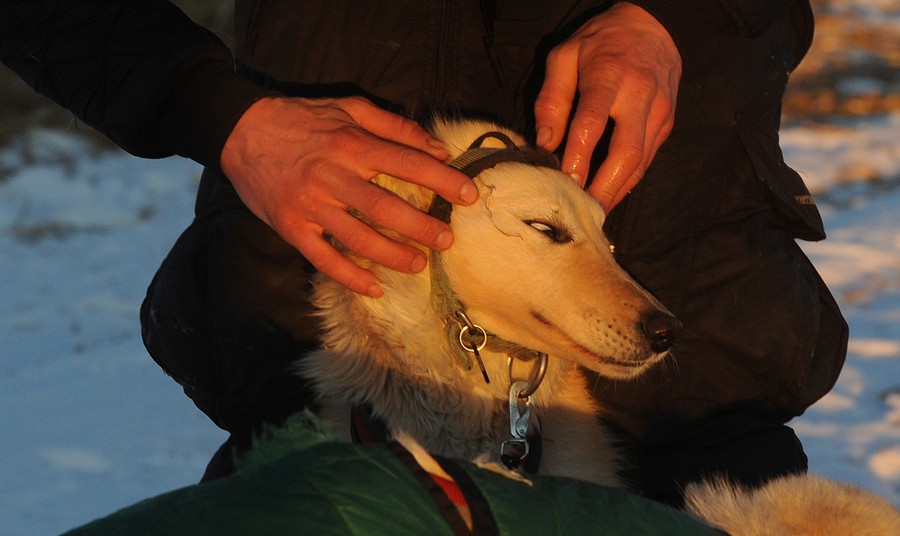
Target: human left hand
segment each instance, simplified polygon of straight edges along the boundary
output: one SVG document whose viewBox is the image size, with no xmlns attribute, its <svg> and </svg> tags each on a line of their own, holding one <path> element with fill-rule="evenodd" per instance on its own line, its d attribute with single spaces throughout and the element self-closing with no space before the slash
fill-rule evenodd
<svg viewBox="0 0 900 536">
<path fill-rule="evenodd" d="M 675 106 L 682 65 L 680 54 L 668 32 L 653 16 L 634 4 L 621 2 L 589 20 L 567 40 L 553 49 L 548 56 L 545 80 L 535 103 L 537 144 L 549 150 L 556 150 L 566 135 L 566 127 L 577 92 L 578 103 L 569 126 L 561 169 L 573 176 L 582 186 L 586 183 L 592 154 L 611 117 L 615 120 L 608 156 L 597 172 L 588 191 L 609 212 L 642 178 L 659 148 L 671 132 L 674 122 Z"/>
<path fill-rule="evenodd" d="M 450 156 L 444 146 L 413 121 L 380 108 L 360 96 L 332 99 L 262 98 L 246 110 L 227 139 L 220 158 L 221 168 L 248 209 L 302 254 L 319 271 L 356 292 L 377 298 L 383 294 L 374 273 L 349 259 L 336 248 L 331 237 L 358 255 L 391 269 L 416 274 L 424 268 L 428 257 L 414 242 L 439 251 L 448 248 L 453 241 L 450 226 L 430 216 L 370 181 L 381 172 L 431 190 L 454 204 L 472 204 L 479 194 L 469 177 L 443 163 Z M 372 225 L 393 231 L 402 239 L 391 239 Z"/>
</svg>

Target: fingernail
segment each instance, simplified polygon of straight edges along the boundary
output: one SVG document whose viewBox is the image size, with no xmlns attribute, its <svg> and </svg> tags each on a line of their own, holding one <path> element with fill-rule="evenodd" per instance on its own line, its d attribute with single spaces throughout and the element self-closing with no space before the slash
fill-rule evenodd
<svg viewBox="0 0 900 536">
<path fill-rule="evenodd" d="M 377 298 L 383 296 L 384 292 L 379 286 L 380 285 L 375 284 L 367 289 L 366 295 L 373 298 Z"/>
<path fill-rule="evenodd" d="M 417 273 L 424 269 L 427 263 L 427 261 L 424 255 L 416 255 L 410 265 L 410 269 L 413 273 Z"/>
<path fill-rule="evenodd" d="M 476 186 L 471 182 L 466 182 L 463 186 L 460 191 L 460 197 L 465 203 L 469 204 L 473 203 L 477 200 L 478 196 L 478 192 Z"/>
<path fill-rule="evenodd" d="M 538 146 L 546 148 L 549 144 L 551 140 L 552 136 L 552 131 L 549 127 L 543 126 L 538 129 L 537 133 L 537 137 L 536 141 Z"/>
<path fill-rule="evenodd" d="M 448 248 L 452 245 L 453 240 L 452 231 L 446 230 L 439 234 L 435 242 L 435 248 L 439 250 L 444 250 Z"/>
</svg>

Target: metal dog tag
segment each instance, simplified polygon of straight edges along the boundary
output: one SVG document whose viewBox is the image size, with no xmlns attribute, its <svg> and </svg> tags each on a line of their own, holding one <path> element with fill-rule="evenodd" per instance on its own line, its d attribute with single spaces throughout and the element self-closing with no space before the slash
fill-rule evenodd
<svg viewBox="0 0 900 536">
<path fill-rule="evenodd" d="M 511 439 L 505 440 L 501 443 L 500 454 L 501 462 L 510 469 L 517 469 L 528 455 L 530 448 L 529 443 L 526 437 L 528 431 L 533 403 L 530 396 L 520 398 L 519 393 L 523 392 L 528 386 L 528 381 L 516 381 L 509 388 L 509 410 Z"/>
<path fill-rule="evenodd" d="M 524 381 L 517 381 L 510 385 L 509 398 L 510 432 L 514 439 L 525 439 L 528 431 L 531 413 L 532 403 L 531 397 L 520 398 L 518 394 L 528 387 L 528 382 Z"/>
</svg>

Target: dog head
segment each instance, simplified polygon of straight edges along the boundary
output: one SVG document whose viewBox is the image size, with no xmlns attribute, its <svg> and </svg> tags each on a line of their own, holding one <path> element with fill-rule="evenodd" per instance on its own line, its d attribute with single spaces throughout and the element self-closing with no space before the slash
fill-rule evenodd
<svg viewBox="0 0 900 536">
<path fill-rule="evenodd" d="M 450 221 L 454 234 L 454 245 L 440 256 L 450 287 L 473 321 L 503 340 L 573 362 L 609 377 L 627 379 L 638 375 L 665 355 L 682 329 L 680 322 L 617 264 L 602 228 L 605 217 L 602 207 L 570 178 L 558 170 L 511 161 L 500 163 L 479 173 L 474 180 L 480 191 L 480 200 L 469 207 L 454 206 Z"/>
</svg>

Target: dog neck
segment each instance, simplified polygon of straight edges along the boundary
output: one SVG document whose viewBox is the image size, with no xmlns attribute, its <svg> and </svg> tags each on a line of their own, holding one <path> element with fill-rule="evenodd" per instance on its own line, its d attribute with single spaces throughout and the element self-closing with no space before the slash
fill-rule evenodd
<svg viewBox="0 0 900 536">
<path fill-rule="evenodd" d="M 515 360 L 526 362 L 534 362 L 532 373 L 528 376 L 527 384 L 521 397 L 526 398 L 536 391 L 543 379 L 546 368 L 548 356 L 542 353 L 502 339 L 488 332 L 478 325 L 473 323 L 466 313 L 466 309 L 457 297 L 443 268 L 440 251 L 432 251 L 430 264 L 431 300 L 435 310 L 443 320 L 451 348 L 458 347 L 457 355 L 466 370 L 471 370 L 472 366 L 471 356 L 475 357 L 481 373 L 486 383 L 491 381 L 479 351 L 488 346 L 493 352 L 507 355 L 509 363 L 509 384 L 514 383 L 513 364 Z"/>
</svg>

